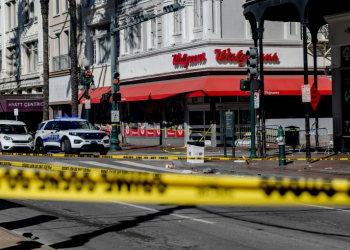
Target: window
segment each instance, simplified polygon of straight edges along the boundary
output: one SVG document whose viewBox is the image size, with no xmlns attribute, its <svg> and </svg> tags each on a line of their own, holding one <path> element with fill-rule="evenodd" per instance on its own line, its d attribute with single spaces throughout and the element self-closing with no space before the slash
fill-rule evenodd
<svg viewBox="0 0 350 250">
<path fill-rule="evenodd" d="M 55 8 L 56 6 L 55 11 L 56 9 L 55 13 L 58 14 L 59 14 L 59 4 L 60 0 L 56 0 L 55 2 L 56 2 Z"/>
<path fill-rule="evenodd" d="M 194 26 L 197 27 L 203 27 L 203 0 L 194 0 Z"/>
<path fill-rule="evenodd" d="M 32 89 L 27 89 L 27 93 L 30 94 L 32 93 Z"/>
<path fill-rule="evenodd" d="M 174 14 L 174 31 L 175 35 L 177 33 L 181 33 L 182 29 L 182 10 L 178 10 L 180 11 L 175 11 Z"/>
<path fill-rule="evenodd" d="M 136 31 L 135 29 L 136 35 L 135 33 L 136 37 L 136 46 L 137 50 L 140 50 L 141 48 L 141 41 L 142 43 L 141 36 L 141 23 L 136 25 Z"/>
<path fill-rule="evenodd" d="M 44 128 L 44 130 L 52 130 L 53 129 L 54 121 L 49 121 Z"/>
<path fill-rule="evenodd" d="M 17 93 L 18 94 L 22 94 L 22 90 L 18 90 Z"/>
<path fill-rule="evenodd" d="M 111 61 L 111 51 L 110 36 L 109 32 L 110 24 L 105 24 L 107 25 L 100 26 L 93 29 L 91 43 L 91 49 L 92 51 L 91 56 L 91 60 L 93 64 L 97 64 L 110 63 Z"/>
<path fill-rule="evenodd" d="M 1 95 L 5 95 L 6 93 L 5 92 L 1 92 Z"/>
<path fill-rule="evenodd" d="M 38 57 L 38 42 L 36 41 L 31 43 L 30 43 L 26 45 L 27 50 L 28 66 L 28 72 L 35 72 L 37 71 Z"/>
<path fill-rule="evenodd" d="M 151 20 L 151 47 L 156 47 L 156 39 L 157 41 L 156 32 L 156 18 L 155 18 Z"/>
<path fill-rule="evenodd" d="M 38 87 L 37 89 L 36 87 L 36 92 L 39 93 L 43 92 L 42 87 Z"/>
<path fill-rule="evenodd" d="M 9 55 L 7 59 L 9 67 L 9 72 L 10 76 L 18 75 L 17 74 L 18 59 L 19 53 L 19 48 L 17 47 L 13 47 L 8 49 Z"/>
<path fill-rule="evenodd" d="M 64 0 L 65 2 L 65 10 L 67 11 L 69 8 L 69 1 L 68 0 Z"/>
<path fill-rule="evenodd" d="M 7 10 L 5 11 L 7 16 L 7 22 L 4 23 L 7 23 L 7 29 L 10 30 L 17 27 L 18 26 L 17 15 L 17 2 L 15 1 L 10 2 L 6 3 L 6 6 Z"/>
</svg>

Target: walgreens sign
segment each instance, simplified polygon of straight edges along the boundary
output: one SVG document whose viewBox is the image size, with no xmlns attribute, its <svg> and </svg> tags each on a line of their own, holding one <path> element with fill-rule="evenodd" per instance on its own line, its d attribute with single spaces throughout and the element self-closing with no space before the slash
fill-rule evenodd
<svg viewBox="0 0 350 250">
<path fill-rule="evenodd" d="M 188 69 L 189 64 L 193 63 L 202 62 L 207 60 L 206 58 L 206 54 L 204 53 L 196 55 L 190 56 L 186 55 L 188 54 L 183 54 L 179 53 L 178 54 L 172 55 L 173 59 L 173 65 L 184 65 L 184 68 Z"/>
<path fill-rule="evenodd" d="M 238 65 L 242 65 L 247 61 L 247 57 L 245 53 L 243 53 L 243 50 L 241 50 L 236 53 L 231 53 L 231 49 L 229 48 L 224 50 L 220 49 L 215 49 L 214 51 L 216 55 L 216 60 L 219 61 L 234 61 L 238 62 Z M 277 53 L 271 53 L 269 54 L 263 54 L 263 60 L 264 62 L 271 61 L 271 62 L 275 61 L 279 61 L 279 59 L 277 55 Z M 261 58 L 259 57 L 258 57 L 259 59 Z"/>
</svg>

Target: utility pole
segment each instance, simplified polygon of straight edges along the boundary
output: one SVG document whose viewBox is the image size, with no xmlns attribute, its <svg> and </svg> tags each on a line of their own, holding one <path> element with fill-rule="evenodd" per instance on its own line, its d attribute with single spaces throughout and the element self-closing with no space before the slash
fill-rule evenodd
<svg viewBox="0 0 350 250">
<path fill-rule="evenodd" d="M 49 41 L 48 40 L 48 34 L 45 32 L 43 32 L 43 82 L 44 80 L 43 87 L 43 120 L 49 120 L 49 64 L 48 45 Z M 49 4 L 49 0 L 40 0 L 42 17 L 43 29 L 44 30 L 48 31 L 48 24 Z"/>
</svg>

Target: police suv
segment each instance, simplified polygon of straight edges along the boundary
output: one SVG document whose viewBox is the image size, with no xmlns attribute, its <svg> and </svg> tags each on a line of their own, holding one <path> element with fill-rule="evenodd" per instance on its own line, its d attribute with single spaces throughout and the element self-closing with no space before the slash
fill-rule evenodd
<svg viewBox="0 0 350 250">
<path fill-rule="evenodd" d="M 67 154 L 86 152 L 98 152 L 102 155 L 106 155 L 110 147 L 110 140 L 106 132 L 95 129 L 87 120 L 76 118 L 56 118 L 56 119 L 45 121 L 40 124 L 34 138 L 35 152 L 38 153 L 47 153 L 47 151 L 62 151 Z"/>
</svg>

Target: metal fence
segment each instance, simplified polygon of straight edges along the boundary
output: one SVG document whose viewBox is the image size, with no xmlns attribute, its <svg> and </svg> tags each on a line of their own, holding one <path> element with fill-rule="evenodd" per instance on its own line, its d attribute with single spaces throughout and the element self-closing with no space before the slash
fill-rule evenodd
<svg viewBox="0 0 350 250">
<path fill-rule="evenodd" d="M 235 145 L 238 146 L 250 146 L 251 144 L 251 126 L 249 125 L 246 125 L 242 126 L 235 126 Z M 278 135 L 278 125 L 269 125 L 265 127 L 266 135 L 265 133 L 266 143 L 276 143 L 276 139 Z M 262 135 L 262 128 L 260 127 L 256 127 L 256 136 L 259 135 L 257 134 Z M 257 139 L 256 137 L 256 141 L 257 143 Z"/>
<path fill-rule="evenodd" d="M 316 136 L 316 129 L 311 129 L 310 132 L 310 147 L 313 148 L 322 148 L 329 149 L 330 144 L 328 132 L 326 128 L 319 128 L 318 130 L 317 128 L 318 134 L 317 132 L 318 136 Z M 299 151 L 306 148 L 306 138 L 305 134 L 306 134 L 305 130 L 301 130 L 300 132 L 299 130 L 299 140 L 300 144 L 299 147 Z M 318 140 L 318 144 L 317 142 Z"/>
</svg>

